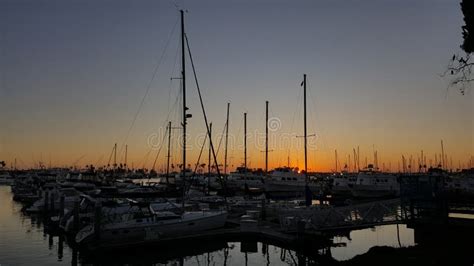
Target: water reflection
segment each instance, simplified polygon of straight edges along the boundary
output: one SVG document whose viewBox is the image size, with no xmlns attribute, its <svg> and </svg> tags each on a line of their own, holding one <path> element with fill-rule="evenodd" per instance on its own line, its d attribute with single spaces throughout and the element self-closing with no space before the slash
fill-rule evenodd
<svg viewBox="0 0 474 266">
<path fill-rule="evenodd" d="M 71 248 L 66 238 L 61 235 L 49 234 L 44 227 L 42 217 L 26 215 L 21 211 L 22 206 L 12 200 L 12 195 L 9 187 L 0 186 L 0 265 L 28 264 L 43 265 L 63 265 L 67 263 L 73 265 L 132 264 L 153 265 L 270 265 L 338 265 L 339 261 L 353 259 L 356 255 L 365 254 L 374 246 L 409 247 L 415 245 L 415 234 L 413 230 L 404 225 L 391 225 L 349 232 L 344 235 L 334 237 L 332 246 L 319 248 L 313 247 L 304 253 L 300 253 L 264 243 L 248 241 L 242 242 L 206 241 L 181 243 L 153 246 L 96 253 L 81 251 Z M 417 236 L 418 240 L 426 238 L 425 234 Z"/>
<path fill-rule="evenodd" d="M 346 247 L 333 247 L 331 250 L 333 257 L 339 260 L 345 260 L 350 259 L 359 254 L 366 253 L 372 246 L 380 246 L 403 247 L 412 246 L 415 244 L 414 237 L 414 230 L 409 228 L 405 225 L 387 225 L 368 229 L 351 231 L 348 236 L 334 237 L 334 242 L 337 244 L 342 244 Z"/>
</svg>

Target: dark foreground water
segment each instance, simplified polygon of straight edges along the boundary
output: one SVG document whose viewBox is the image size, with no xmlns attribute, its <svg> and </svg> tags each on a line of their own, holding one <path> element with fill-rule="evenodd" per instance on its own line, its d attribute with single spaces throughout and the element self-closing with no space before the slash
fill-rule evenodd
<svg viewBox="0 0 474 266">
<path fill-rule="evenodd" d="M 359 254 L 366 253 L 372 246 L 388 246 L 397 247 L 414 245 L 414 232 L 403 225 L 398 226 L 398 235 L 396 225 L 384 226 L 351 232 L 348 237 L 335 237 L 333 242 L 341 244 L 337 247 L 329 247 L 322 250 L 315 249 L 315 256 L 310 258 L 289 250 L 261 243 L 246 243 L 234 242 L 200 243 L 177 248 L 161 249 L 152 248 L 137 250 L 128 250 L 119 252 L 95 255 L 82 254 L 68 246 L 66 241 L 62 237 L 49 235 L 45 232 L 40 219 L 25 214 L 21 211 L 22 205 L 13 201 L 10 186 L 0 186 L 0 266 L 11 265 L 57 265 L 124 264 L 188 265 L 297 265 L 306 260 L 315 261 L 315 257 L 323 255 L 325 259 L 340 261 L 350 259 Z"/>
</svg>

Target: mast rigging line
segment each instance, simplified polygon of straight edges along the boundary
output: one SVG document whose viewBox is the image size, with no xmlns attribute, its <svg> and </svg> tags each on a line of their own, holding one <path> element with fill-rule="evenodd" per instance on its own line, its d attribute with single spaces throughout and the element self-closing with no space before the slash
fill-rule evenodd
<svg viewBox="0 0 474 266">
<path fill-rule="evenodd" d="M 178 92 L 171 108 L 170 107 L 170 101 L 172 88 L 172 84 L 173 78 L 171 78 L 170 81 L 170 88 L 168 98 L 168 112 L 166 118 L 163 122 L 161 128 L 165 127 L 168 122 L 168 121 L 175 120 L 178 113 L 177 111 L 176 113 L 176 108 L 180 98 L 182 92 L 180 89 Z M 150 149 L 147 153 L 147 154 L 143 163 L 143 168 L 145 168 L 146 163 L 148 159 L 148 155 L 150 154 L 154 147 L 150 147 Z M 175 61 L 171 75 L 172 77 L 175 70 L 177 61 L 177 54 L 176 52 L 174 61 Z M 157 159 L 155 159 L 154 164 L 155 165 Z M 180 78 L 180 83 L 181 85 L 182 81 Z M 173 119 L 170 119 L 171 116 L 173 116 Z M 160 144 L 163 145 L 163 142 Z M 178 48 L 177 53 L 179 50 Z M 157 156 L 159 155 L 158 153 Z"/>
<path fill-rule="evenodd" d="M 205 138 L 201 147 L 199 155 L 193 172 L 196 173 L 198 167 L 200 163 L 200 161 L 203 151 L 203 149 L 207 141 L 208 136 L 206 133 Z"/>
<path fill-rule="evenodd" d="M 314 97 L 311 92 L 311 86 L 309 81 L 307 85 L 308 87 L 308 99 L 309 97 L 311 107 L 309 109 L 309 118 L 310 122 L 314 122 L 310 123 L 310 127 L 313 127 L 313 132 L 315 132 L 317 136 L 316 141 L 320 142 L 320 146 L 321 146 L 319 150 L 322 151 L 323 149 L 323 145 L 325 145 L 326 144 L 324 138 L 323 140 L 324 135 L 322 132 L 324 127 L 325 126 L 320 126 L 322 124 L 322 120 L 320 119 L 318 109 L 319 105 L 317 103 L 317 97 Z M 316 151 L 318 151 L 318 147 L 316 144 Z M 314 126 L 315 127 L 311 126 L 315 124 L 319 126 Z M 316 129 L 318 128 L 322 129 L 320 130 Z"/>
<path fill-rule="evenodd" d="M 294 127 L 295 121 L 298 114 L 299 117 L 300 111 L 300 107 L 303 100 L 302 99 L 301 94 L 302 94 L 301 90 L 298 90 L 297 97 L 297 101 L 296 99 L 297 104 L 296 108 L 293 113 L 293 117 L 291 121 L 290 127 L 288 132 L 292 132 Z"/>
<path fill-rule="evenodd" d="M 165 139 L 167 135 L 168 134 L 163 134 L 163 138 L 162 140 L 156 156 L 155 157 L 154 162 L 152 168 L 152 170 L 156 170 L 155 169 L 156 162 L 158 158 L 160 153 L 163 146 L 164 141 L 165 143 Z"/>
<path fill-rule="evenodd" d="M 169 109 L 167 116 L 163 124 L 162 129 L 170 119 L 169 120 L 172 111 L 170 110 L 174 110 L 178 102 L 180 95 L 180 93 L 178 93 L 171 109 Z M 148 156 L 153 149 L 153 147 L 150 147 L 150 149 L 147 153 L 147 154 L 144 159 L 143 166 L 144 169 L 146 164 L 146 163 L 148 159 Z M 161 149 L 164 139 L 161 143 L 160 149 Z M 156 164 L 156 160 L 155 158 L 155 162 Z M 158 153 L 157 157 L 159 155 Z M 165 133 L 164 135 L 166 135 Z"/>
<path fill-rule="evenodd" d="M 221 146 L 224 134 L 225 130 L 226 132 L 227 120 L 226 123 L 225 123 L 221 134 L 219 139 L 219 143 L 217 149 L 216 156 L 220 155 L 219 154 L 219 153 Z"/>
<path fill-rule="evenodd" d="M 125 144 L 128 139 L 140 112 L 144 104 L 146 98 L 151 88 L 152 83 L 161 65 L 163 59 L 175 30 L 179 20 L 177 19 L 173 27 L 171 32 L 168 37 L 166 44 L 156 66 L 155 67 L 151 78 L 148 84 L 144 95 L 140 103 L 137 111 L 134 116 L 134 117 L 120 148 L 119 154 L 121 154 Z"/>
<path fill-rule="evenodd" d="M 198 81 L 197 76 L 191 51 L 189 46 L 189 42 L 187 36 L 187 34 L 184 34 L 186 42 L 187 49 L 189 54 L 192 67 L 197 90 L 205 122 L 207 131 L 207 135 L 210 136 L 210 129 L 207 117 L 205 110 L 203 101 L 200 88 Z M 224 198 L 225 204 L 227 207 L 227 189 L 225 179 L 226 181 L 226 177 L 224 175 L 223 180 L 219 179 L 223 188 L 224 192 Z M 212 153 L 214 160 L 216 166 L 218 166 L 218 163 L 216 154 L 213 143 L 211 138 L 209 138 Z M 221 177 L 219 168 L 220 167 L 216 167 L 216 170 L 219 178 L 220 177 Z"/>
<path fill-rule="evenodd" d="M 115 148 L 115 146 L 113 147 L 108 160 L 107 167 L 107 169 L 110 165 L 110 162 L 112 158 Z"/>
</svg>

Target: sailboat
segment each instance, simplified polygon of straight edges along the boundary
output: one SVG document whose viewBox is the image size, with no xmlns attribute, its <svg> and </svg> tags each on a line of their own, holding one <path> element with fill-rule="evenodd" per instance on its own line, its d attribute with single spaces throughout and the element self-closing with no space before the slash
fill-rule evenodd
<svg viewBox="0 0 474 266">
<path fill-rule="evenodd" d="M 228 181 L 228 186 L 235 189 L 251 189 L 249 188 L 258 189 L 262 189 L 264 185 L 262 181 L 265 176 L 263 170 L 259 169 L 255 170 L 249 169 L 247 166 L 247 113 L 244 113 L 244 162 L 243 166 L 235 168 L 237 169 L 230 173 Z"/>
<path fill-rule="evenodd" d="M 283 167 L 276 168 L 265 181 L 265 189 L 266 193 L 275 197 L 300 197 L 304 195 L 306 206 L 310 206 L 312 203 L 312 191 L 321 193 L 325 189 L 322 184 L 311 180 L 308 173 L 307 152 L 307 130 L 306 107 L 306 74 L 304 74 L 303 81 L 300 85 L 304 87 L 304 94 L 303 98 L 304 102 L 304 152 L 305 168 L 303 173 L 299 172 L 297 168 Z M 267 120 L 267 134 L 266 139 L 268 143 L 268 101 L 266 114 Z M 266 158 L 268 152 L 266 150 Z"/>
<path fill-rule="evenodd" d="M 102 247 L 128 246 L 138 244 L 145 244 L 149 242 L 154 242 L 175 237 L 223 227 L 227 219 L 227 211 L 194 211 L 192 212 L 184 211 L 185 201 L 185 190 L 183 188 L 182 205 L 182 213 L 166 211 L 156 212 L 150 207 L 143 207 L 141 212 L 132 214 L 104 224 L 100 223 L 103 219 L 96 218 L 95 224 L 87 226 L 77 233 L 75 240 L 79 245 L 96 244 Z M 183 110 L 182 133 L 183 131 L 183 165 L 186 166 L 186 130 L 187 118 L 192 117 L 187 112 L 186 102 L 185 49 L 184 11 L 180 9 L 181 17 L 181 46 L 182 72 Z M 186 170 L 184 166 L 181 175 L 182 187 L 185 188 L 186 176 Z"/>
</svg>

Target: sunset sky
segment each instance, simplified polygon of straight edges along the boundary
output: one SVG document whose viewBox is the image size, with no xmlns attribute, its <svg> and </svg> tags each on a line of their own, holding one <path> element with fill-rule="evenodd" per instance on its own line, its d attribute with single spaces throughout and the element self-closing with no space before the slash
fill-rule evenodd
<svg viewBox="0 0 474 266">
<path fill-rule="evenodd" d="M 181 122 L 180 81 L 172 78 L 180 75 L 179 8 L 187 9 L 186 27 L 208 116 L 213 125 L 216 147 L 225 124 L 227 102 L 230 102 L 230 127 L 229 164 L 232 169 L 243 162 L 243 113 L 248 112 L 248 162 L 252 168 L 264 167 L 265 100 L 269 101 L 272 122 L 269 161 L 271 167 L 286 165 L 288 156 L 292 166 L 304 167 L 302 139 L 296 137 L 303 134 L 303 91 L 300 85 L 305 72 L 308 77 L 308 134 L 317 134 L 309 139 L 309 170 L 334 170 L 334 149 L 338 150 L 340 164 L 344 164 L 354 147 L 360 146 L 361 160 L 373 161 L 373 151 L 378 150 L 380 166 L 384 163 L 395 171 L 402 155 L 417 157 L 422 149 L 429 160 L 441 153 L 440 140 L 444 141 L 445 151 L 457 168 L 460 160 L 465 166 L 474 153 L 474 92 L 469 89 L 464 97 L 456 89 L 446 90 L 450 79 L 440 77 L 454 53 L 460 53 L 462 14 L 457 0 L 394 0 L 345 1 L 235 0 L 214 1 L 127 0 L 0 0 L 0 111 L 2 115 L 0 130 L 0 159 L 10 164 L 16 157 L 19 168 L 34 167 L 39 161 L 56 166 L 107 165 L 114 143 L 118 143 L 118 161 L 124 161 L 124 145 L 128 144 L 128 165 L 151 167 L 164 137 L 167 120 L 177 127 Z M 187 103 L 193 116 L 188 123 L 189 163 L 196 163 L 205 133 L 205 125 L 188 59 Z M 181 162 L 178 137 L 182 131 L 173 129 L 172 160 L 175 165 Z M 166 157 L 166 144 L 158 155 L 157 168 L 163 167 Z M 207 145 L 201 160 L 207 164 Z M 218 156 L 222 162 L 223 146 Z"/>
</svg>

